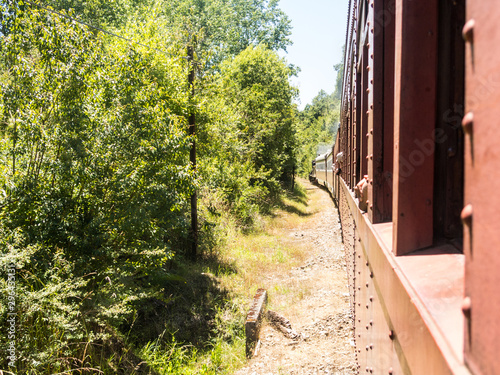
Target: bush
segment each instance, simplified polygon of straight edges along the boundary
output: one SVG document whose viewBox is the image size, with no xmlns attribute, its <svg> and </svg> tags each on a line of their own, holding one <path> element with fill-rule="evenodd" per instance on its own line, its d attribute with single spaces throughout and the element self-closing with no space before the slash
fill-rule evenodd
<svg viewBox="0 0 500 375">
<path fill-rule="evenodd" d="M 150 51 L 142 52 L 121 44 L 106 49 L 102 39 L 84 27 L 35 7 L 5 10 L 4 15 L 10 13 L 10 33 L 1 40 L 3 74 L 0 83 L 0 122 L 3 126 L 0 147 L 1 224 L 2 241 L 0 278 L 7 280 L 6 265 L 14 264 L 16 268 L 16 291 L 17 335 L 26 339 L 16 341 L 18 348 L 17 372 L 22 373 L 53 372 L 88 366 L 90 354 L 98 352 L 96 345 L 114 335 L 116 327 L 131 325 L 135 312 L 142 302 L 152 298 L 165 299 L 165 283 L 173 278 L 165 267 L 176 252 L 179 234 L 186 232 L 185 204 L 195 185 L 187 157 L 189 142 L 184 115 L 187 107 L 187 97 L 178 90 L 184 84 L 171 79 L 175 74 L 161 74 L 164 68 L 183 70 L 182 66 L 172 64 L 167 57 L 160 59 Z M 2 310 L 0 325 L 6 326 L 5 294 L 1 293 Z M 6 336 L 1 335 L 0 346 L 7 349 Z M 9 286 L 2 282 L 2 292 Z"/>
</svg>

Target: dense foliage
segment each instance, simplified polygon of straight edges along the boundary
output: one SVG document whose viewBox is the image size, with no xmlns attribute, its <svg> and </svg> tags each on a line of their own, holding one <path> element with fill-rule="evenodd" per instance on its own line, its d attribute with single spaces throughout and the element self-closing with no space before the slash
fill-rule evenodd
<svg viewBox="0 0 500 375">
<path fill-rule="evenodd" d="M 54 360 L 84 350 L 90 326 L 118 325 L 131 318 L 136 305 L 146 298 L 162 294 L 161 280 L 170 277 L 164 270 L 165 263 L 173 256 L 176 234 L 185 230 L 184 207 L 194 184 L 185 154 L 189 141 L 184 129 L 187 97 L 180 89 L 182 66 L 169 59 L 158 60 L 149 52 L 139 52 L 117 44 L 111 50 L 83 26 L 33 8 L 17 13 L 10 35 L 2 41 L 4 74 L 0 93 L 3 137 L 1 151 L 2 218 L 3 266 L 13 262 L 17 268 L 17 311 L 20 317 L 17 335 L 35 340 L 18 340 L 18 371 L 37 368 L 33 363 L 55 372 L 68 365 Z M 70 339 L 81 343 L 81 348 L 68 346 Z M 32 333 L 34 329 L 43 331 L 45 337 Z M 103 330 L 92 331 L 98 339 Z"/>
<path fill-rule="evenodd" d="M 132 373 L 141 361 L 156 368 L 156 350 L 176 347 L 171 334 L 179 327 L 174 321 L 175 294 L 183 284 L 179 275 L 172 271 L 172 263 L 181 261 L 189 231 L 188 208 L 189 197 L 196 188 L 201 194 L 201 243 L 207 253 L 213 251 L 215 219 L 229 208 L 241 224 L 249 225 L 293 177 L 296 142 L 292 101 L 296 93 L 288 79 L 294 72 L 273 50 L 287 47 L 290 24 L 275 0 L 261 0 L 89 1 L 58 0 L 53 2 L 60 15 L 35 4 L 12 1 L 2 4 L 2 37 L 0 41 L 0 283 L 0 327 L 14 327 L 13 337 L 4 330 L 0 336 L 0 369 L 26 374 L 51 373 Z M 196 172 L 189 162 L 189 149 L 195 137 L 199 147 L 199 164 Z M 115 37 L 71 20 L 75 18 L 118 32 L 123 38 Z M 187 119 L 194 112 L 199 130 L 194 138 L 187 132 Z M 194 96 L 187 80 L 188 70 L 194 65 L 197 72 Z M 223 299 L 208 299 L 216 323 Z M 195 45 L 195 61 L 186 60 L 187 44 Z M 11 342 L 15 342 L 15 358 L 8 358 Z M 156 321 L 146 326 L 151 315 Z"/>
<path fill-rule="evenodd" d="M 324 148 L 330 147 L 334 144 L 339 124 L 340 95 L 337 89 L 332 94 L 328 94 L 322 90 L 318 94 L 313 100 L 311 104 L 306 105 L 303 111 L 300 112 L 299 119 L 297 126 L 297 137 L 302 147 L 298 151 L 297 162 L 299 174 L 305 177 L 311 170 L 311 161 L 320 146 Z M 340 70 L 337 80 L 337 88 L 339 83 L 342 72 Z"/>
<path fill-rule="evenodd" d="M 231 147 L 238 147 L 232 161 L 233 167 L 237 167 L 229 174 L 247 178 L 252 189 L 253 198 L 264 197 L 269 193 L 274 196 L 278 191 L 282 182 L 290 182 L 293 177 L 295 138 L 293 126 L 293 108 L 291 103 L 296 91 L 289 83 L 289 79 L 293 72 L 276 54 L 260 46 L 256 47 L 250 46 L 233 60 L 223 65 L 222 72 L 222 80 L 219 91 L 223 94 L 225 102 L 236 116 L 234 126 L 236 139 Z"/>
</svg>

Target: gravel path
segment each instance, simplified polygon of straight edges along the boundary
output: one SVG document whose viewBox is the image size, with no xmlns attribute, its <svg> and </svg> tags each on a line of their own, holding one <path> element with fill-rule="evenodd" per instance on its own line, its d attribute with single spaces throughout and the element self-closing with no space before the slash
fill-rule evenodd
<svg viewBox="0 0 500 375">
<path fill-rule="evenodd" d="M 288 297 L 296 302 L 277 312 L 289 320 L 298 337 L 290 339 L 267 323 L 263 326 L 260 336 L 261 341 L 258 354 L 248 362 L 246 367 L 238 371 L 235 375 L 264 375 L 287 374 L 293 375 L 342 374 L 358 374 L 353 345 L 352 315 L 350 310 L 344 250 L 341 240 L 341 232 L 337 209 L 326 191 L 303 181 L 309 193 L 308 218 L 300 223 L 297 227 L 289 228 L 289 241 L 300 242 L 306 249 L 308 255 L 304 264 L 290 270 L 287 276 L 280 276 L 279 283 L 289 290 Z"/>
</svg>

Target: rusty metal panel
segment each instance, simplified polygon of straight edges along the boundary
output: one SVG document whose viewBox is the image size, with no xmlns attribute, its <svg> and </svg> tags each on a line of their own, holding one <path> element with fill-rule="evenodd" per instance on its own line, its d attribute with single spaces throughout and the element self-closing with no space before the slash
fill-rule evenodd
<svg viewBox="0 0 500 375">
<path fill-rule="evenodd" d="M 500 284 L 500 267 L 499 244 L 500 212 L 498 208 L 498 195 L 491 191 L 487 193 L 484 188 L 500 181 L 500 149 L 498 145 L 500 110 L 500 53 L 497 47 L 500 43 L 500 30 L 498 23 L 500 16 L 500 8 L 497 0 L 467 0 L 466 21 L 464 29 L 464 37 L 466 41 L 466 86 L 465 115 L 463 123 L 465 135 L 465 188 L 464 201 L 465 207 L 461 214 L 464 224 L 464 253 L 466 257 L 466 270 L 464 312 L 466 318 L 465 329 L 465 354 L 466 362 L 473 371 L 479 374 L 500 374 L 499 348 L 500 344 L 500 293 L 498 288 Z"/>
<path fill-rule="evenodd" d="M 419 148 L 417 143 L 432 138 L 434 132 L 436 103 L 437 45 L 437 10 L 438 0 L 428 0 L 414 1 L 396 0 L 395 51 L 395 82 L 394 141 L 394 188 L 393 197 L 394 251 L 398 256 L 433 244 L 433 184 L 434 162 L 432 155 L 427 155 Z"/>
<path fill-rule="evenodd" d="M 435 254 L 431 251 L 415 253 L 409 256 L 397 257 L 391 252 L 392 242 L 385 236 L 391 233 L 392 223 L 371 225 L 367 214 L 363 214 L 358 210 L 354 199 L 345 183 L 339 180 L 341 193 L 339 202 L 345 241 L 346 252 L 351 253 L 355 248 L 354 271 L 350 276 L 355 286 L 354 304 L 356 351 L 361 372 L 404 374 L 470 374 L 461 359 L 461 349 L 455 342 L 460 340 L 460 332 L 463 320 L 459 307 L 463 284 L 463 262 L 459 259 L 464 256 L 442 248 L 435 249 Z"/>
</svg>

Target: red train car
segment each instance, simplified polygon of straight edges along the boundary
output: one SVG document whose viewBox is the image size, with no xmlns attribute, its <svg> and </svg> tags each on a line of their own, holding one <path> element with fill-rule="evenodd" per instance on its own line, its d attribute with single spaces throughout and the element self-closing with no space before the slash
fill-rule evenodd
<svg viewBox="0 0 500 375">
<path fill-rule="evenodd" d="M 356 351 L 361 373 L 388 374 L 500 374 L 500 209 L 500 196 L 495 187 L 500 181 L 500 148 L 496 142 L 499 137 L 500 107 L 500 5 L 497 0 L 350 0 L 346 43 L 341 123 L 337 140 L 331 155 L 343 154 L 339 174 L 333 174 L 327 185 L 337 202 L 341 216 L 354 314 Z"/>
</svg>

